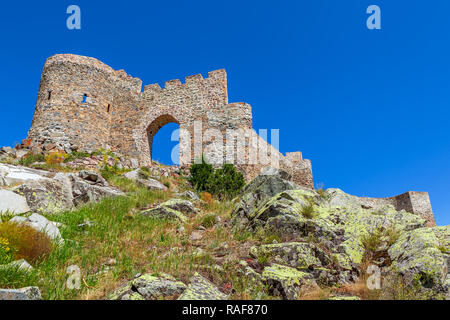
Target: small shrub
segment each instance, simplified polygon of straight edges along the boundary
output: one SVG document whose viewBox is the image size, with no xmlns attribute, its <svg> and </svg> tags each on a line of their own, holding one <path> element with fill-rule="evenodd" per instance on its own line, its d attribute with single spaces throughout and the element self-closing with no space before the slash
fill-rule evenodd
<svg viewBox="0 0 450 320">
<path fill-rule="evenodd" d="M 9 246 L 13 252 L 13 260 L 24 259 L 31 263 L 38 262 L 47 257 L 53 248 L 53 244 L 50 238 L 45 234 L 36 230 L 29 226 L 22 224 L 18 224 L 10 222 L 0 223 L 0 237 L 8 240 Z"/>
<path fill-rule="evenodd" d="M 204 157 L 202 157 L 202 162 L 197 164 L 193 164 L 190 169 L 190 176 L 189 180 L 197 192 L 206 191 L 222 199 L 231 199 L 237 195 L 245 184 L 245 181 L 242 173 L 237 171 L 233 164 L 226 164 L 222 166 L 222 168 L 215 170 L 212 165 L 207 163 Z"/>
<path fill-rule="evenodd" d="M 368 252 L 373 253 L 377 251 L 381 243 L 383 236 L 383 232 L 381 228 L 376 228 L 373 232 L 369 233 L 368 234 L 361 237 L 361 242 L 367 253 Z"/>
<path fill-rule="evenodd" d="M 315 217 L 316 216 L 315 207 L 314 209 L 314 204 L 311 202 L 309 202 L 306 206 L 302 207 L 301 212 L 302 216 L 308 219 L 311 219 Z"/>
<path fill-rule="evenodd" d="M 245 181 L 242 173 L 237 171 L 233 164 L 225 164 L 222 168 L 216 170 L 210 178 L 210 183 L 209 187 L 212 193 L 216 195 L 220 198 L 232 198 L 239 194 L 240 190 L 242 189 L 245 184 Z"/>
<path fill-rule="evenodd" d="M 28 166 L 34 163 L 39 162 L 44 162 L 45 160 L 45 158 L 43 154 L 40 154 L 28 153 L 19 160 L 19 164 L 23 166 Z"/>
<path fill-rule="evenodd" d="M 190 176 L 189 181 L 197 192 L 208 191 L 209 189 L 209 185 L 210 179 L 214 172 L 213 166 L 206 162 L 205 158 L 202 155 L 201 163 L 194 163 L 190 168 Z"/>
<path fill-rule="evenodd" d="M 45 160 L 46 164 L 50 165 L 55 164 L 60 164 L 64 162 L 68 155 L 63 151 L 56 151 L 48 154 L 45 158 Z"/>
<path fill-rule="evenodd" d="M 215 225 L 216 217 L 214 214 L 209 214 L 205 216 L 204 216 L 202 220 L 201 225 L 206 228 L 210 228 L 214 226 Z"/>
</svg>

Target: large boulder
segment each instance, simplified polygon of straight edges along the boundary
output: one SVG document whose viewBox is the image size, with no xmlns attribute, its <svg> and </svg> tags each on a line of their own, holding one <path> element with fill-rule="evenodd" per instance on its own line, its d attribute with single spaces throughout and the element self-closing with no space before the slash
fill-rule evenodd
<svg viewBox="0 0 450 320">
<path fill-rule="evenodd" d="M 315 268 L 321 268 L 330 264 L 331 260 L 324 252 L 313 244 L 309 243 L 291 242 L 281 243 L 257 246 L 250 248 L 250 255 L 258 260 L 265 259 L 277 264 L 284 264 L 297 269 L 311 270 Z"/>
<path fill-rule="evenodd" d="M 308 273 L 300 271 L 294 268 L 276 264 L 273 264 L 272 266 L 264 268 L 262 275 L 262 279 L 268 286 L 270 292 L 274 295 L 278 295 L 287 300 L 294 300 L 298 298 L 300 292 L 303 287 L 314 288 L 318 287 L 311 275 Z"/>
<path fill-rule="evenodd" d="M 132 285 L 136 290 L 139 293 L 147 300 L 156 299 L 160 299 L 173 296 L 182 294 L 186 289 L 186 285 L 182 282 L 177 280 L 173 277 L 166 274 L 162 274 L 158 276 L 154 276 L 149 274 L 145 274 L 132 281 Z"/>
<path fill-rule="evenodd" d="M 189 286 L 187 288 L 183 293 L 177 300 L 224 300 L 228 299 L 228 296 L 218 290 L 216 286 L 197 273 L 192 277 L 191 277 Z"/>
<path fill-rule="evenodd" d="M 117 289 L 106 297 L 110 300 L 154 300 L 170 298 L 179 295 L 185 291 L 186 285 L 180 281 L 178 281 L 173 277 L 167 274 L 154 275 L 148 274 L 144 274 Z"/>
<path fill-rule="evenodd" d="M 15 289 L 0 289 L 0 300 L 41 300 L 41 295 L 40 291 L 38 287 L 25 287 L 27 288 Z"/>
<path fill-rule="evenodd" d="M 389 248 L 388 253 L 392 263 L 387 273 L 391 278 L 395 279 L 399 275 L 407 287 L 412 288 L 419 288 L 424 298 L 449 298 L 449 275 L 448 270 L 450 263 L 450 226 L 442 226 L 444 227 L 422 228 L 403 233 L 393 246 Z"/>
<path fill-rule="evenodd" d="M 185 222 L 187 219 L 186 215 L 191 215 L 196 214 L 198 210 L 195 207 L 191 202 L 187 200 L 177 199 L 171 199 L 163 203 L 162 203 L 156 207 L 142 212 L 143 215 L 163 219 L 177 219 L 181 221 L 181 222 Z"/>
<path fill-rule="evenodd" d="M 91 184 L 103 186 L 109 186 L 108 182 L 98 173 L 94 171 L 87 170 L 83 170 L 78 173 L 78 176 L 85 181 Z"/>
<path fill-rule="evenodd" d="M 167 190 L 167 187 L 160 182 L 154 179 L 149 178 L 146 174 L 143 173 L 141 169 L 135 169 L 135 170 L 125 173 L 124 176 L 128 179 L 135 181 L 140 185 L 150 190 Z"/>
<path fill-rule="evenodd" d="M 14 192 L 25 197 L 31 209 L 36 212 L 53 214 L 58 213 L 73 207 L 73 198 L 71 186 L 67 182 L 67 178 L 59 173 L 58 178 L 52 179 L 44 179 L 27 181 L 15 188 L 14 187 Z"/>
<path fill-rule="evenodd" d="M 0 189 L 0 215 L 7 212 L 14 215 L 21 214 L 25 213 L 30 211 L 30 208 L 27 203 L 27 199 L 23 196 L 17 194 L 11 191 L 3 189 Z"/>
<path fill-rule="evenodd" d="M 282 191 L 298 189 L 301 188 L 289 180 L 290 176 L 284 171 L 271 168 L 267 168 L 264 174 L 259 175 L 243 188 L 239 199 L 233 211 L 233 224 L 244 225 L 253 218 L 256 209 L 260 207 L 271 198 Z"/>
<path fill-rule="evenodd" d="M 115 197 L 124 195 L 126 194 L 121 191 L 111 187 L 107 187 L 90 183 L 84 180 L 79 177 L 72 175 L 72 190 L 74 201 L 74 203 L 76 206 L 90 202 L 94 202 L 99 201 L 104 198 Z"/>
<path fill-rule="evenodd" d="M 51 178 L 55 175 L 53 173 L 41 170 L 38 170 L 20 166 L 9 165 L 0 163 L 0 184 L 7 186 L 14 186 L 26 182 L 39 180 L 47 178 Z"/>
<path fill-rule="evenodd" d="M 34 213 L 28 217 L 24 217 L 18 216 L 14 217 L 9 221 L 18 224 L 25 224 L 33 228 L 38 231 L 42 232 L 46 234 L 53 240 L 59 243 L 63 243 L 63 239 L 58 228 L 55 223 L 36 213 Z"/>
</svg>

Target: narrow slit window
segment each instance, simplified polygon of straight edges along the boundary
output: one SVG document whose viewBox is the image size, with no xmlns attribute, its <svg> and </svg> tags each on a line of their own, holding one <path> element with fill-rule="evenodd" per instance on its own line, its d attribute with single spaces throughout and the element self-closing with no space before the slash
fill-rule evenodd
<svg viewBox="0 0 450 320">
<path fill-rule="evenodd" d="M 48 100 L 52 99 L 51 98 L 52 91 L 48 91 Z"/>
<path fill-rule="evenodd" d="M 112 104 L 108 104 L 107 107 L 107 113 L 110 113 L 111 105 Z"/>
</svg>

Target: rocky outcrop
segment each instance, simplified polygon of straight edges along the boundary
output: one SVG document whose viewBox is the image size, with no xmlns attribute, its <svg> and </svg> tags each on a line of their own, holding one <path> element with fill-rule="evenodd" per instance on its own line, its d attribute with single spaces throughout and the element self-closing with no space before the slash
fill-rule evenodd
<svg viewBox="0 0 450 320">
<path fill-rule="evenodd" d="M 11 213 L 18 214 L 25 213 L 30 211 L 54 214 L 71 209 L 76 206 L 89 202 L 98 201 L 106 197 L 114 197 L 124 195 L 120 190 L 110 187 L 106 181 L 98 172 L 83 170 L 78 173 L 56 173 L 31 169 L 24 167 L 0 164 L 0 182 L 3 186 L 10 187 L 12 190 L 0 190 L 0 212 L 9 210 Z"/>
<path fill-rule="evenodd" d="M 185 291 L 186 285 L 182 282 L 167 274 L 162 274 L 157 276 L 149 274 L 145 274 L 140 276 L 121 287 L 108 296 L 108 300 L 158 300 L 180 295 Z"/>
<path fill-rule="evenodd" d="M 22 214 L 30 211 L 30 207 L 28 205 L 26 198 L 13 192 L 8 190 L 0 189 L 0 215 L 3 213 L 7 213 L 15 215 L 18 214 Z"/>
<path fill-rule="evenodd" d="M 58 228 L 55 223 L 36 213 L 33 213 L 31 216 L 27 217 L 16 216 L 9 221 L 20 224 L 25 224 L 33 228 L 38 231 L 42 232 L 48 235 L 52 240 L 62 243 L 63 239 Z"/>
<path fill-rule="evenodd" d="M 289 300 L 293 300 L 297 299 L 302 288 L 303 287 L 318 287 L 311 274 L 297 270 L 298 269 L 276 264 L 265 268 L 262 274 L 262 280 L 267 283 L 270 293 L 276 296 L 280 296 L 284 299 Z"/>
<path fill-rule="evenodd" d="M 420 289 L 424 297 L 436 297 L 449 298 L 450 292 L 449 288 L 450 274 L 447 272 L 450 265 L 450 226 L 443 226 L 445 227 L 421 228 L 403 233 L 397 241 L 388 250 L 389 257 L 393 261 L 390 267 L 385 271 L 386 275 L 391 277 L 390 281 L 396 281 L 394 275 L 399 275 L 406 284 Z"/>
<path fill-rule="evenodd" d="M 250 255 L 259 261 L 264 261 L 267 265 L 262 272 L 263 280 L 269 283 L 286 299 L 295 298 L 301 287 L 293 278 L 312 279 L 317 283 L 326 285 L 354 283 L 364 271 L 360 269 L 361 263 L 368 253 L 367 238 L 377 242 L 372 263 L 378 264 L 387 279 L 402 277 L 407 286 L 415 281 L 434 298 L 448 295 L 448 276 L 449 252 L 450 246 L 449 227 L 426 228 L 427 220 L 416 214 L 396 209 L 390 204 L 373 207 L 361 202 L 359 198 L 346 194 L 338 189 L 331 189 L 318 193 L 312 190 L 297 188 L 286 182 L 281 175 L 269 177 L 260 176 L 248 185 L 234 208 L 232 220 L 235 228 L 251 230 L 278 237 L 282 243 L 257 246 L 250 248 Z M 267 273 L 272 275 L 276 271 L 276 276 L 289 274 L 284 282 L 268 278 Z"/>
<path fill-rule="evenodd" d="M 25 287 L 27 288 L 15 289 L 0 289 L 0 300 L 41 300 L 41 294 L 39 288 L 35 287 Z"/>
<path fill-rule="evenodd" d="M 171 199 L 161 204 L 156 207 L 142 212 L 141 215 L 148 216 L 156 218 L 165 219 L 177 219 L 182 222 L 186 222 L 186 215 L 193 215 L 197 213 L 197 209 L 195 207 L 191 202 L 187 200 L 177 199 Z"/>
<path fill-rule="evenodd" d="M 128 179 L 136 181 L 138 184 L 150 190 L 167 190 L 167 187 L 160 182 L 154 179 L 150 178 L 143 173 L 141 169 L 137 169 L 132 171 L 131 171 L 124 174 L 124 176 Z"/>
<path fill-rule="evenodd" d="M 228 299 L 227 295 L 219 291 L 216 286 L 200 275 L 196 273 L 190 280 L 190 284 L 180 297 L 179 296 L 178 300 L 224 300 Z"/>
</svg>

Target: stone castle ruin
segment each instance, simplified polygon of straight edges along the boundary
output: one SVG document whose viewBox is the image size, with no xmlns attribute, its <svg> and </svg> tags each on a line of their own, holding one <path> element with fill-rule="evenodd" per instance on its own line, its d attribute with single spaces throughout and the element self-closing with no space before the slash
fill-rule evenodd
<svg viewBox="0 0 450 320">
<path fill-rule="evenodd" d="M 311 164 L 310 160 L 302 159 L 302 152 L 294 152 L 284 155 L 269 144 L 252 129 L 252 107 L 246 103 L 228 103 L 227 76 L 225 70 L 210 71 L 207 78 L 197 75 L 186 77 L 184 83 L 177 79 L 166 82 L 163 89 L 157 84 L 146 85 L 142 91 L 142 81 L 129 75 L 123 70 L 115 70 L 94 58 L 68 54 L 58 54 L 47 59 L 43 69 L 33 122 L 28 134 L 32 149 L 39 150 L 90 151 L 105 148 L 133 159 L 136 165 L 152 166 L 152 144 L 154 135 L 165 125 L 172 122 L 180 125 L 180 151 L 179 160 L 181 166 L 189 166 L 199 155 L 204 154 L 207 159 L 216 157 L 229 159 L 230 152 L 215 153 L 218 135 L 224 138 L 234 148 L 239 150 L 231 158 L 244 175 L 248 181 L 260 174 L 263 168 L 271 165 L 266 158 L 276 159 L 279 167 L 290 174 L 294 183 L 310 189 L 314 189 Z M 365 205 L 375 206 L 389 204 L 397 208 L 420 214 L 435 223 L 429 202 L 428 193 L 410 192 L 397 197 L 381 199 L 367 198 L 360 198 Z M 237 139 L 245 137 L 242 149 L 238 148 Z M 227 134 L 229 130 L 240 133 L 230 139 Z M 266 150 L 267 154 L 262 155 L 254 150 Z M 214 129 L 215 134 L 208 134 L 208 129 Z M 243 155 L 244 161 L 238 161 L 239 154 Z"/>
</svg>

